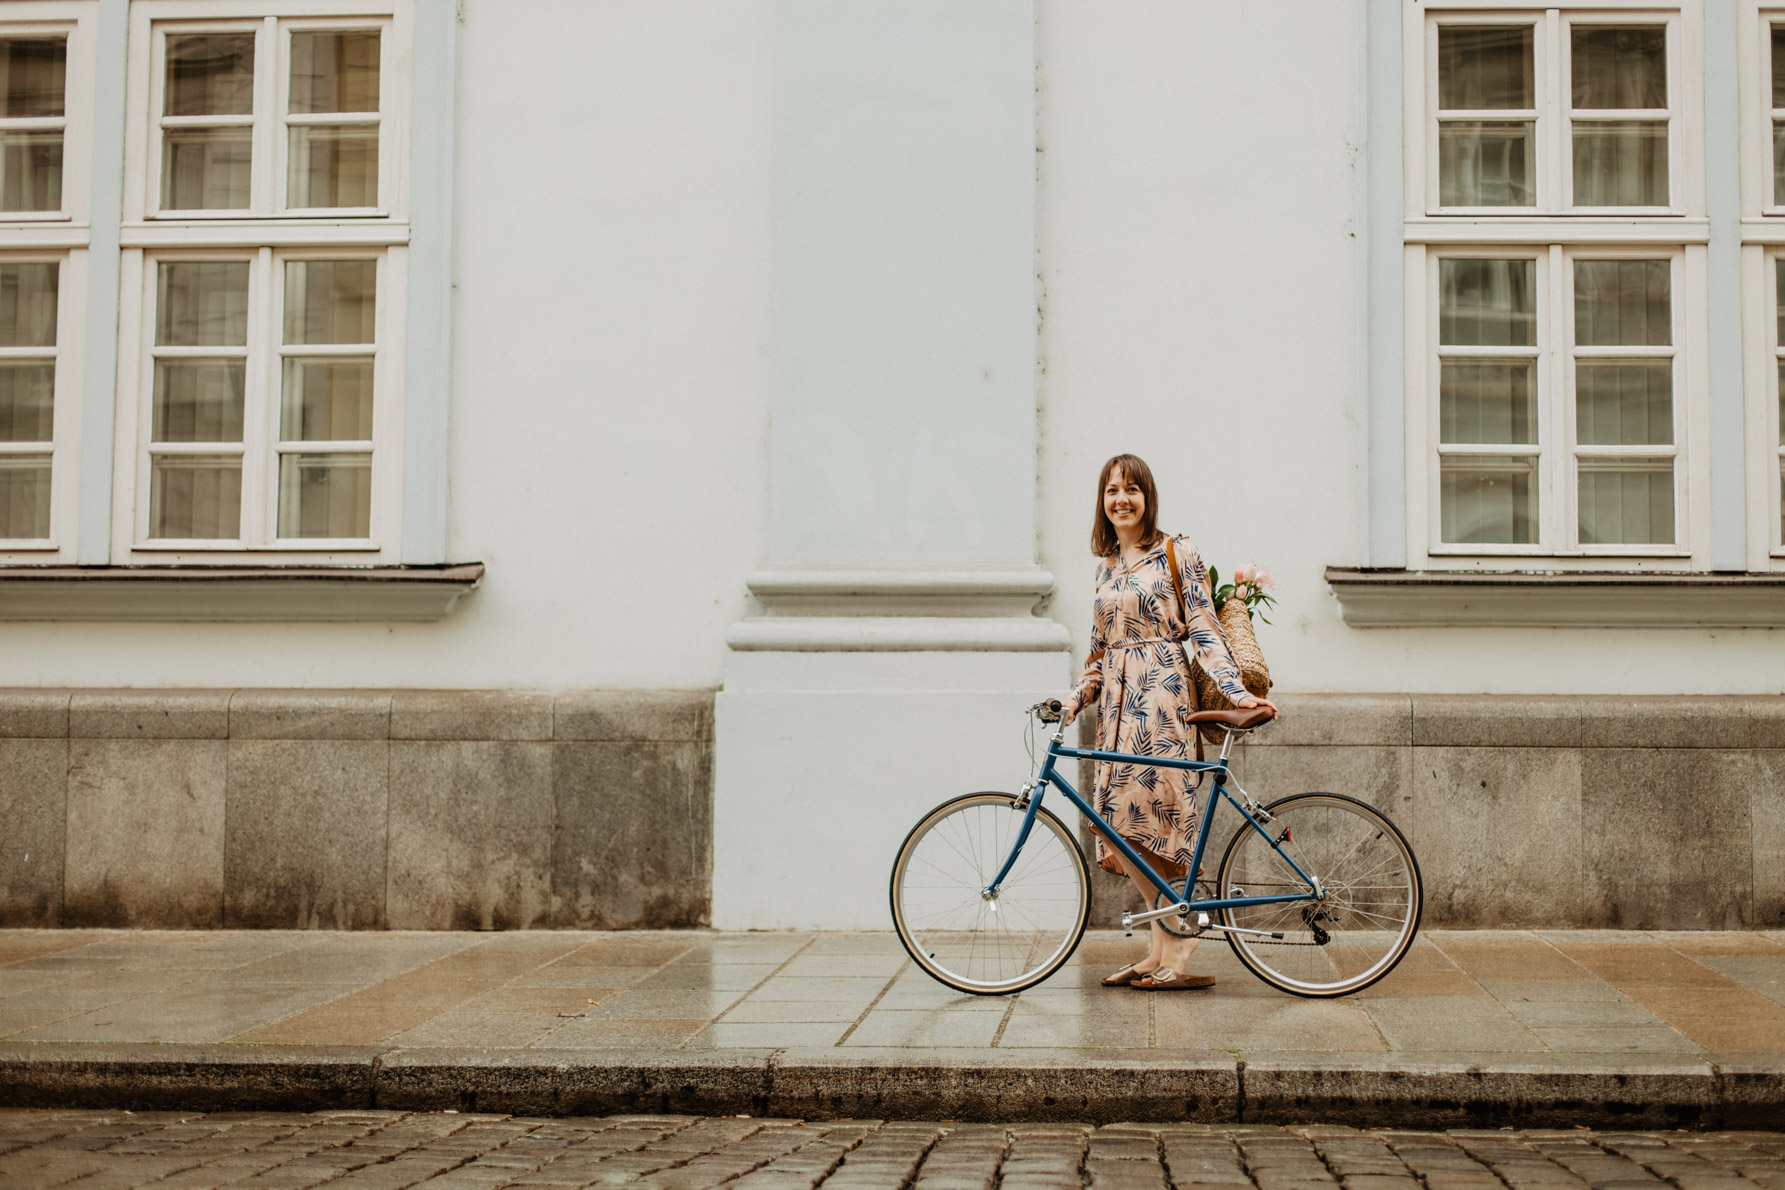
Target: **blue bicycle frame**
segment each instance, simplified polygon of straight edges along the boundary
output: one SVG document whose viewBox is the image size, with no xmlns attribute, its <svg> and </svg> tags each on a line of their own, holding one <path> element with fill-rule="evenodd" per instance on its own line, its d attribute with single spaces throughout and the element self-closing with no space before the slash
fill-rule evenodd
<svg viewBox="0 0 1785 1190">
<path fill-rule="evenodd" d="M 1308 875 L 1280 845 L 1288 839 L 1287 827 L 1282 836 L 1274 839 L 1254 815 L 1232 795 L 1225 784 L 1229 771 L 1226 746 L 1215 762 L 1144 756 L 1064 746 L 1062 732 L 1052 734 L 1044 767 L 1025 797 L 1028 803 L 1025 817 L 1011 852 L 985 893 L 993 897 L 1015 862 L 1030 833 L 1046 788 L 1054 785 L 1084 815 L 1094 829 L 1139 871 L 1143 871 L 1173 908 L 1184 903 L 1187 912 L 1322 899 L 1324 894 L 1319 881 Z M 1213 774 L 1214 780 L 1204 811 L 1182 890 L 1172 887 L 1110 825 L 1055 768 L 1060 759 L 1124 763 Z M 1213 819 L 1217 796 L 1224 798 L 1306 884 L 1309 891 L 1269 896 L 1222 897 L 1198 901 L 1190 897 L 1196 873 L 1200 870 Z"/>
</svg>

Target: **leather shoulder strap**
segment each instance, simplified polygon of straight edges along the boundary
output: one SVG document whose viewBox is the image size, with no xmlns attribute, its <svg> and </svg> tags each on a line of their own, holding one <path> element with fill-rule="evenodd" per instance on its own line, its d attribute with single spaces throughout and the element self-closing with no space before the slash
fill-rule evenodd
<svg viewBox="0 0 1785 1190">
<path fill-rule="evenodd" d="M 1185 625 L 1185 637 L 1188 637 L 1188 612 L 1180 577 L 1173 538 L 1167 536 L 1166 550 L 1172 585 L 1176 596 L 1177 605 Z"/>
</svg>

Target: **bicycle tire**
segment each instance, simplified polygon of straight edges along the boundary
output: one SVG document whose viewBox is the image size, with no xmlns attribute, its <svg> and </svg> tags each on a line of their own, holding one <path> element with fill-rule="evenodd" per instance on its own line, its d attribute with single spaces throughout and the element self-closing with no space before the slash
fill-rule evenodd
<svg viewBox="0 0 1785 1190">
<path fill-rule="evenodd" d="M 981 894 L 1011 849 L 1024 816 L 1012 794 L 981 792 L 948 800 L 925 815 L 906 836 L 893 866 L 889 891 L 893 920 L 902 945 L 921 969 L 944 985 L 972 995 L 1006 995 L 1034 986 L 1067 963 L 1084 935 L 1090 906 L 1089 868 L 1074 835 L 1048 809 L 1038 808 L 1035 824 L 994 903 Z"/>
<path fill-rule="evenodd" d="M 1306 874 L 1320 880 L 1326 895 L 1321 900 L 1247 906 L 1220 911 L 1221 925 L 1284 933 L 1282 940 L 1237 933 L 1226 934 L 1229 945 L 1241 963 L 1267 984 L 1299 997 L 1328 998 L 1356 993 L 1392 972 L 1414 941 L 1423 907 L 1423 886 L 1416 859 L 1403 834 L 1383 814 L 1356 798 L 1333 793 L 1305 793 L 1288 796 L 1265 807 L 1272 820 L 1267 827 Z M 1271 895 L 1308 888 L 1258 831 L 1243 823 L 1223 854 L 1216 879 L 1222 896 Z"/>
</svg>

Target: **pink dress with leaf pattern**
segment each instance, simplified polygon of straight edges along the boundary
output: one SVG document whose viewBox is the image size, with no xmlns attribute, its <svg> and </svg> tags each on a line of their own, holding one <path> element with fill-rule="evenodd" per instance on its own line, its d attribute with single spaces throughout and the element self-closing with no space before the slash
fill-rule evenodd
<svg viewBox="0 0 1785 1190">
<path fill-rule="evenodd" d="M 1090 657 L 1078 687 L 1067 703 L 1076 711 L 1095 702 L 1099 712 L 1097 749 L 1140 755 L 1194 759 L 1195 733 L 1187 718 L 1197 708 L 1187 649 L 1227 696 L 1237 702 L 1248 697 L 1216 618 L 1207 571 L 1197 549 L 1183 536 L 1173 539 L 1189 623 L 1186 627 L 1170 575 L 1165 538 L 1130 567 L 1115 556 L 1102 560 L 1097 569 Z M 1183 877 L 1191 860 L 1196 824 L 1195 805 L 1186 789 L 1192 785 L 1185 771 L 1100 762 L 1097 766 L 1093 805 L 1112 827 L 1165 875 Z M 1095 848 L 1100 865 L 1116 874 L 1125 871 L 1119 856 L 1098 837 Z"/>
</svg>

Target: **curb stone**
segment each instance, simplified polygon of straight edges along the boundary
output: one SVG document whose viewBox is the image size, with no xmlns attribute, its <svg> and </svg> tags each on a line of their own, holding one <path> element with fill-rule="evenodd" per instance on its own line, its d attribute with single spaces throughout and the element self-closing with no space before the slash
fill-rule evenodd
<svg viewBox="0 0 1785 1190">
<path fill-rule="evenodd" d="M 1080 1123 L 1183 1121 L 1234 1124 L 1312 1123 L 1419 1128 L 1503 1126 L 1785 1130 L 1785 1057 L 1761 1054 L 1699 1058 L 1608 1054 L 1602 1062 L 1574 1056 L 1417 1054 L 1271 1055 L 1250 1060 L 1210 1051 L 1157 1051 L 1150 1057 L 1089 1057 L 1082 1051 L 1046 1049 L 999 1055 L 996 1065 L 959 1050 L 867 1050 L 842 1056 L 826 1050 L 637 1051 L 326 1048 L 205 1045 L 109 1046 L 15 1043 L 0 1045 L 0 1106 L 203 1111 L 364 1109 L 495 1112 L 532 1117 L 622 1113 Z"/>
</svg>

